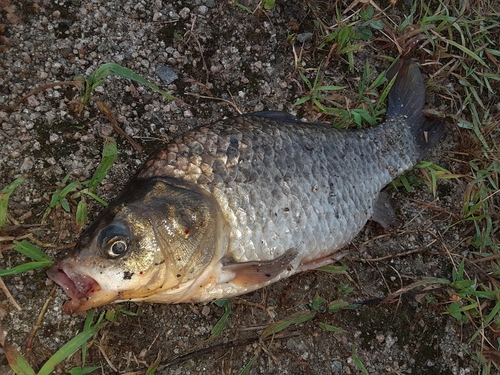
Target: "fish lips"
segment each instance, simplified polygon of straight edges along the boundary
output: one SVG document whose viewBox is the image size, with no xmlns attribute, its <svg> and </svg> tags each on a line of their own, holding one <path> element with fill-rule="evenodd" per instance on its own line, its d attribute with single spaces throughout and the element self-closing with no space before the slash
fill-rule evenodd
<svg viewBox="0 0 500 375">
<path fill-rule="evenodd" d="M 93 294 L 99 292 L 101 288 L 98 282 L 91 277 L 74 270 L 71 265 L 64 262 L 57 263 L 48 269 L 46 273 L 54 282 L 63 288 L 70 300 L 66 301 L 63 306 L 64 313 L 69 314 L 77 313 L 102 304 L 93 298 Z"/>
</svg>

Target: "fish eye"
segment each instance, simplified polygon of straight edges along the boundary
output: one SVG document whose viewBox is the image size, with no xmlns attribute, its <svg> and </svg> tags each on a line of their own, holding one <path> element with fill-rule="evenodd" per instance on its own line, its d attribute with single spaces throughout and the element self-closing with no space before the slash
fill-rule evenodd
<svg viewBox="0 0 500 375">
<path fill-rule="evenodd" d="M 113 257 L 116 257 L 121 255 L 125 252 L 127 251 L 128 245 L 124 240 L 117 240 L 113 242 L 110 241 L 108 249 L 108 254 Z"/>
<path fill-rule="evenodd" d="M 99 235 L 98 242 L 107 255 L 112 258 L 116 258 L 125 254 L 129 248 L 130 242 L 130 233 L 127 227 L 123 225 L 117 224 L 111 224 L 106 227 L 102 229 Z"/>
</svg>

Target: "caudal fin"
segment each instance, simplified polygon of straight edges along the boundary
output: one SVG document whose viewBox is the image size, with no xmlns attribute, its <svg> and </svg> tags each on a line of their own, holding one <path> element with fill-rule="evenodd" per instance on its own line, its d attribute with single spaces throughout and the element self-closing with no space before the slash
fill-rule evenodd
<svg viewBox="0 0 500 375">
<path fill-rule="evenodd" d="M 412 58 L 397 62 L 388 73 L 388 79 L 391 79 L 397 72 L 397 77 L 388 95 L 388 104 L 387 117 L 391 118 L 399 118 L 403 117 L 410 128 L 411 132 L 415 139 L 419 152 L 419 158 L 425 156 L 437 143 L 444 133 L 445 129 L 445 122 L 441 120 L 426 120 L 422 114 L 422 110 L 425 102 L 425 85 L 417 63 Z"/>
</svg>

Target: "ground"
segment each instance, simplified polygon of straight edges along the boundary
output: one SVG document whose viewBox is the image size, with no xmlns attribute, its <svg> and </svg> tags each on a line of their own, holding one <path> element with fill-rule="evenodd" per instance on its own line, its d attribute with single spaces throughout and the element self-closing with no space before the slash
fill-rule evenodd
<svg viewBox="0 0 500 375">
<path fill-rule="evenodd" d="M 92 102 L 78 117 L 70 112 L 69 103 L 78 93 L 72 86 L 57 86 L 35 94 L 16 110 L 8 109 L 30 91 L 45 84 L 87 76 L 104 63 L 113 62 L 129 68 L 175 96 L 179 100 L 170 101 L 146 87 L 122 78 L 109 78 L 94 94 L 106 103 L 125 132 L 146 150 L 139 154 L 125 138 L 113 133 L 118 143 L 118 159 L 96 193 L 105 200 L 112 199 L 149 154 L 169 138 L 195 126 L 238 114 L 266 110 L 286 111 L 306 120 L 330 121 L 308 103 L 295 107 L 294 102 L 310 93 L 298 70 L 314 81 L 317 67 L 322 67 L 323 84 L 348 86 L 342 94 L 354 101 L 366 61 L 370 63 L 372 80 L 388 67 L 399 51 L 394 46 L 382 49 L 383 43 L 368 43 L 355 50 L 352 69 L 345 55 L 329 55 L 329 46 L 321 50 L 318 20 L 329 20 L 333 26 L 337 8 L 356 12 L 369 2 L 278 1 L 268 9 L 256 2 L 215 0 L 137 1 L 21 0 L 2 3 L 0 94 L 0 187 L 6 186 L 18 177 L 25 176 L 23 184 L 14 191 L 9 203 L 10 226 L 1 239 L 0 262 L 7 269 L 24 261 L 11 248 L 13 238 L 54 245 L 43 249 L 51 256 L 73 245 L 82 229 L 74 222 L 76 203 L 70 201 L 71 213 L 58 208 L 51 211 L 42 225 L 42 216 L 56 187 L 69 172 L 69 182 L 89 180 L 100 162 L 104 135 L 110 133 L 109 121 Z M 85 366 L 103 366 L 94 373 L 142 373 L 160 355 L 164 365 L 157 374 L 239 374 L 256 355 L 248 374 L 350 374 L 363 373 L 376 374 L 477 374 L 480 366 L 474 357 L 479 349 L 478 340 L 469 340 L 477 329 L 446 314 L 444 306 L 454 297 L 451 291 L 432 282 L 433 293 L 410 293 L 384 298 L 424 276 L 452 280 L 453 265 L 472 250 L 467 224 L 450 226 L 461 214 L 465 186 L 449 181 L 439 181 L 435 197 L 425 184 L 415 185 L 410 193 L 403 188 L 387 190 L 395 205 L 400 227 L 388 232 L 370 221 L 348 248 L 343 264 L 349 267 L 344 275 L 312 270 L 256 292 L 232 300 L 232 311 L 220 337 L 210 340 L 211 331 L 225 311 L 214 304 L 123 304 L 121 309 L 139 314 L 117 314 L 116 320 L 104 323 L 90 346 Z M 1 293 L 0 308 L 8 340 L 22 351 L 36 369 L 52 354 L 84 328 L 85 313 L 72 316 L 63 315 L 61 308 L 66 296 L 58 287 L 29 350 L 25 345 L 53 286 L 42 269 L 2 278 L 22 310 L 18 310 Z M 314 318 L 281 331 L 271 340 L 255 340 L 267 326 L 298 312 L 310 310 L 316 294 L 330 302 L 341 298 L 360 307 L 330 313 L 322 303 Z M 425 158 L 455 173 L 463 173 L 456 155 L 461 149 L 466 130 L 449 121 L 443 141 Z M 444 116 L 452 111 L 444 93 L 429 88 L 427 108 Z M 411 10 L 405 1 L 378 4 L 394 22 L 402 22 Z M 61 374 L 80 364 L 81 356 L 79 352 L 54 370 Z M 103 207 L 89 198 L 89 223 Z M 211 348 L 173 364 L 174 358 L 205 347 Z M 0 356 L 0 374 L 12 373 L 5 357 Z M 439 67 L 423 63 L 422 69 L 428 79 Z M 444 83 L 441 75 L 434 83 L 453 89 L 457 78 Z M 320 322 L 339 328 L 337 333 L 320 328 Z M 424 50 L 412 53 L 421 62 L 427 62 Z M 97 309 L 97 313 L 111 310 L 110 306 Z"/>
</svg>

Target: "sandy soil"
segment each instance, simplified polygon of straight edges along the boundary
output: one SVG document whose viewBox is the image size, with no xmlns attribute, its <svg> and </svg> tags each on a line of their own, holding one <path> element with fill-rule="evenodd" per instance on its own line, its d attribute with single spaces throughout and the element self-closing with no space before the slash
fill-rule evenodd
<svg viewBox="0 0 500 375">
<path fill-rule="evenodd" d="M 474 330 L 470 325 L 463 327 L 443 312 L 442 304 L 448 302 L 451 292 L 441 288 L 430 297 L 419 293 L 380 304 L 378 300 L 423 276 L 451 278 L 451 265 L 447 252 L 466 253 L 470 247 L 463 239 L 461 225 L 444 231 L 461 210 L 461 186 L 440 182 L 436 199 L 423 184 L 408 192 L 389 189 L 402 227 L 390 233 L 370 222 L 349 247 L 350 255 L 343 261 L 350 267 L 344 276 L 314 270 L 232 301 L 232 311 L 221 337 L 208 342 L 211 330 L 225 310 L 215 305 L 180 305 L 126 304 L 121 307 L 140 314 L 136 316 L 118 315 L 116 322 L 107 322 L 98 333 L 88 355 L 87 365 L 102 366 L 102 374 L 143 371 L 160 354 L 164 362 L 202 347 L 212 347 L 206 353 L 200 352 L 183 362 L 158 370 L 158 374 L 238 374 L 255 355 L 259 355 L 248 374 L 360 374 L 355 362 L 356 355 L 370 374 L 476 374 L 478 366 L 471 356 L 478 348 L 468 342 Z M 314 6 L 298 1 L 278 1 L 274 9 L 265 12 L 254 2 L 247 4 L 253 15 L 231 2 L 215 0 L 175 1 L 136 1 L 20 0 L 13 14 L 2 11 L 3 35 L 0 62 L 0 105 L 14 105 L 25 93 L 49 82 L 70 80 L 79 75 L 88 75 L 103 63 L 115 62 L 132 69 L 173 94 L 185 103 L 167 101 L 147 88 L 123 79 L 110 79 L 97 90 L 96 97 L 105 101 L 116 116 L 121 127 L 147 151 L 139 155 L 124 138 L 118 136 L 119 158 L 97 193 L 106 200 L 113 197 L 151 151 L 165 139 L 193 127 L 242 112 L 280 109 L 314 121 L 321 116 L 307 106 L 295 107 L 293 103 L 307 93 L 296 69 L 295 56 L 302 56 L 299 64 L 305 68 L 318 68 L 329 54 L 315 49 L 320 37 L 315 26 Z M 99 163 L 103 140 L 100 134 L 110 131 L 108 121 L 92 104 L 79 118 L 71 116 L 68 105 L 77 92 L 69 86 L 52 88 L 34 95 L 16 111 L 0 111 L 0 186 L 5 186 L 23 174 L 27 180 L 12 194 L 9 213 L 20 225 L 9 229 L 8 236 L 32 235 L 40 241 L 58 247 L 46 250 L 51 256 L 75 243 L 81 228 L 77 227 L 72 214 L 57 208 L 49 215 L 46 225 L 38 225 L 56 185 L 70 172 L 70 181 L 89 179 Z M 10 341 L 27 354 L 26 341 L 52 288 L 42 269 L 3 279 L 22 310 L 18 311 L 0 293 L 0 308 L 6 313 L 2 323 Z M 60 309 L 66 296 L 58 287 L 28 355 L 35 368 L 82 329 L 85 315 L 65 316 Z M 324 72 L 324 85 L 347 85 L 350 89 L 342 94 L 354 97 L 366 60 L 372 65 L 372 79 L 389 66 L 397 51 L 372 43 L 356 54 L 354 72 L 343 57 L 333 56 Z M 272 340 L 247 344 L 245 340 L 257 337 L 265 327 L 298 311 L 308 310 L 316 294 L 330 301 L 343 297 L 350 302 L 373 301 L 355 309 L 332 314 L 321 310 L 313 320 L 289 328 Z M 449 150 L 458 150 L 461 131 L 453 124 L 449 124 L 446 137 L 427 159 L 455 172 L 458 167 L 447 158 Z M 0 254 L 1 266 L 10 267 L 23 262 L 4 240 Z M 446 112 L 446 104 L 429 92 L 429 107 Z M 79 353 L 68 360 L 56 372 L 61 374 L 80 363 Z M 158 74 L 158 66 L 165 66 L 174 81 L 166 83 Z M 334 8 L 322 1 L 323 17 L 334 19 Z M 342 329 L 339 333 L 327 332 L 319 327 L 320 321 Z M 409 10 L 387 10 L 397 23 Z M 0 374 L 10 373 L 4 356 L 0 356 Z M 94 219 L 101 207 L 91 202 L 89 217 Z M 425 74 L 431 72 L 433 67 L 424 67 Z M 236 345 L 223 345 L 236 339 Z"/>
</svg>

